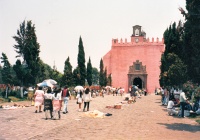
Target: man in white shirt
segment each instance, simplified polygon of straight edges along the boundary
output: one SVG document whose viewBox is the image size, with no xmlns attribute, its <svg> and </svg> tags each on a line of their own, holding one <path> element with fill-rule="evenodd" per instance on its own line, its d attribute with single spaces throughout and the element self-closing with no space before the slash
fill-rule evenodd
<svg viewBox="0 0 200 140">
<path fill-rule="evenodd" d="M 183 91 L 183 92 L 180 93 L 180 101 L 181 113 L 181 117 L 184 118 L 184 112 L 186 104 L 187 106 L 187 102 L 188 102 L 185 94 L 189 93 L 188 92 L 185 88 Z"/>
<path fill-rule="evenodd" d="M 168 103 L 168 107 L 167 105 L 168 114 L 171 116 L 172 115 L 178 115 L 178 111 L 175 110 L 174 106 L 177 106 L 174 104 L 174 100 L 176 99 L 171 99 L 171 97 Z"/>
</svg>

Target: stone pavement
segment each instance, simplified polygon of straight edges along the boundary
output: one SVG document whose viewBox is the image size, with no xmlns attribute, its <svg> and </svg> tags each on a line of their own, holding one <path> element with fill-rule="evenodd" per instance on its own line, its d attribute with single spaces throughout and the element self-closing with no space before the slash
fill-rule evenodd
<svg viewBox="0 0 200 140">
<path fill-rule="evenodd" d="M 153 95 L 143 96 L 142 99 L 137 99 L 137 102 L 133 104 L 126 104 L 122 106 L 122 109 L 104 108 L 108 105 L 113 105 L 123 100 L 123 97 L 119 96 L 105 95 L 104 99 L 101 97 L 93 98 L 90 104 L 90 110 L 97 110 L 101 111 L 105 113 L 110 113 L 113 115 L 102 119 L 100 118 L 95 118 L 83 117 L 83 112 L 78 112 L 78 105 L 76 104 L 76 100 L 70 100 L 68 105 L 68 109 L 69 113 L 65 114 L 61 114 L 61 120 L 45 120 L 45 116 L 44 113 L 34 113 L 35 109 L 33 106 L 29 107 L 12 110 L 6 110 L 0 109 L 0 140 L 14 140 L 41 140 L 46 139 L 50 140 L 55 139 L 66 140 L 85 140 L 83 139 L 92 140 L 94 139 L 99 140 L 101 139 L 114 140 L 169 140 L 190 139 L 195 140 L 199 139 L 200 133 L 200 125 L 195 122 L 194 120 L 186 118 L 181 118 L 169 116 L 166 111 L 166 107 L 162 106 L 160 102 L 160 96 Z"/>
</svg>

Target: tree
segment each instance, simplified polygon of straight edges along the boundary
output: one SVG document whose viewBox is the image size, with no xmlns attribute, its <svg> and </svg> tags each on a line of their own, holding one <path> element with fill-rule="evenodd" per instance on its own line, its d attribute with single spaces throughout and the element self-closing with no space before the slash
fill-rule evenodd
<svg viewBox="0 0 200 140">
<path fill-rule="evenodd" d="M 168 27 L 164 33 L 165 47 L 165 51 L 162 55 L 161 60 L 161 67 L 160 65 L 161 72 L 159 81 L 161 86 L 178 86 L 182 84 L 187 80 L 186 73 L 186 66 L 182 60 L 181 59 L 183 56 L 182 52 L 183 48 L 182 43 L 182 32 L 183 34 L 181 22 L 179 22 L 179 24 L 176 28 L 176 23 L 174 22 L 169 28 Z"/>
<path fill-rule="evenodd" d="M 1 73 L 2 71 L 1 75 L 2 73 L 2 79 L 4 84 L 12 84 L 12 79 L 11 68 L 12 68 L 10 63 L 9 62 L 6 54 L 4 53 L 3 52 L 1 58 L 0 56 L 1 62 L 2 64 L 3 62 L 3 67 Z"/>
<path fill-rule="evenodd" d="M 2 53 L 2 56 L 0 57 L 1 61 L 2 64 L 3 62 L 3 67 L 1 71 L 2 79 L 3 83 L 6 84 L 7 88 L 6 86 L 6 99 L 7 97 L 8 85 L 12 84 L 13 82 L 12 81 L 13 77 L 11 72 L 11 68 L 12 69 L 7 57 L 5 53 Z"/>
<path fill-rule="evenodd" d="M 107 68 L 106 66 L 104 73 L 103 74 L 104 82 L 104 86 L 106 86 L 108 82 L 107 73 Z"/>
<path fill-rule="evenodd" d="M 89 60 L 87 64 L 87 81 L 89 86 L 93 85 L 92 84 L 92 79 L 93 79 L 92 75 L 93 71 L 92 73 L 93 68 L 92 70 L 92 66 L 91 61 L 89 56 Z"/>
<path fill-rule="evenodd" d="M 15 57 L 22 57 L 24 60 L 23 64 L 27 65 L 27 70 L 28 68 L 30 73 L 27 73 L 27 77 L 26 78 L 28 83 L 26 84 L 36 84 L 34 83 L 38 82 L 38 73 L 40 70 L 39 63 L 40 57 L 39 59 L 40 46 L 38 42 L 37 43 L 37 38 L 35 32 L 35 26 L 34 24 L 33 26 L 31 21 L 27 21 L 27 24 L 25 21 L 21 23 L 20 26 L 19 30 L 17 30 L 17 36 L 15 36 L 13 37 L 17 43 L 14 47 L 17 50 L 15 51 L 19 54 Z"/>
<path fill-rule="evenodd" d="M 79 84 L 80 85 L 84 86 L 85 84 L 86 77 L 86 73 L 85 58 L 85 54 L 83 44 L 82 39 L 80 36 L 78 48 L 79 49 L 78 56 L 78 64 L 80 75 L 80 81 L 79 82 L 77 81 Z"/>
<path fill-rule="evenodd" d="M 72 86 L 73 82 L 72 67 L 71 63 L 70 62 L 70 58 L 68 57 L 65 62 L 64 71 L 63 70 L 64 73 L 62 79 L 62 86 L 67 85 L 68 86 Z"/>
<path fill-rule="evenodd" d="M 102 58 L 101 57 L 100 64 L 100 69 L 99 80 L 99 84 L 100 86 L 104 86 L 105 82 L 104 84 L 104 67 Z"/>
<path fill-rule="evenodd" d="M 92 70 L 92 81 L 93 85 L 98 85 L 99 83 L 99 72 L 97 68 L 93 67 Z"/>
<path fill-rule="evenodd" d="M 182 8 L 179 8 L 179 9 L 183 15 L 184 16 L 185 16 L 186 21 L 184 25 L 184 35 L 183 39 L 184 43 L 184 62 L 185 62 L 187 66 L 187 70 L 189 78 L 189 80 L 192 80 L 193 82 L 200 83 L 200 48 L 199 50 L 200 44 L 200 38 L 199 40 L 200 32 L 200 1 L 198 0 L 186 0 L 186 8 L 188 12 L 187 14 Z"/>
<path fill-rule="evenodd" d="M 80 85 L 81 76 L 80 75 L 80 70 L 78 66 L 73 70 L 73 83 L 74 81 L 73 85 L 75 86 L 76 85 Z"/>
</svg>

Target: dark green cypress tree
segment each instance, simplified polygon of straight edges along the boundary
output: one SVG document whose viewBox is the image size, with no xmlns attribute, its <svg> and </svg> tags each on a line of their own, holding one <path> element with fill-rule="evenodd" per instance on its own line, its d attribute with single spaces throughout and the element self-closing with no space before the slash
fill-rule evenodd
<svg viewBox="0 0 200 140">
<path fill-rule="evenodd" d="M 104 86 L 107 86 L 108 81 L 107 74 L 107 67 L 106 67 L 103 75 L 104 77 Z"/>
<path fill-rule="evenodd" d="M 73 82 L 72 80 L 73 80 L 72 70 L 72 66 L 70 62 L 70 58 L 68 57 L 65 62 L 65 65 L 63 73 L 64 72 L 62 79 L 62 86 L 68 85 L 66 86 L 72 86 Z"/>
<path fill-rule="evenodd" d="M 104 81 L 104 69 L 103 60 L 101 58 L 100 63 L 100 67 L 99 80 L 99 84 L 101 87 L 104 86 L 105 82 Z"/>
<path fill-rule="evenodd" d="M 85 58 L 85 54 L 83 44 L 82 39 L 80 36 L 78 48 L 79 49 L 78 56 L 78 65 L 80 72 L 80 78 L 79 85 L 85 86 L 86 74 Z"/>
<path fill-rule="evenodd" d="M 91 61 L 89 56 L 89 60 L 87 64 L 87 81 L 89 86 L 93 85 L 92 84 L 92 78 L 93 80 L 92 74 L 93 74 L 92 70 L 92 66 Z"/>
<path fill-rule="evenodd" d="M 184 39 L 183 37 L 184 43 L 184 62 L 186 62 L 187 66 L 188 73 L 189 77 L 189 80 L 191 80 L 194 82 L 200 83 L 200 42 L 200 38 L 199 40 L 200 34 L 200 1 L 198 0 L 186 0 L 186 8 L 188 12 L 187 14 L 181 7 L 180 9 L 181 13 L 185 16 L 186 21 L 184 25 Z"/>
<path fill-rule="evenodd" d="M 169 28 L 168 27 L 164 33 L 165 46 L 165 51 L 162 55 L 161 60 L 161 67 L 160 65 L 161 72 L 159 81 L 161 86 L 179 86 L 185 82 L 187 78 L 186 77 L 186 66 L 180 58 L 181 58 L 182 54 L 181 49 L 182 51 L 182 40 L 181 42 L 182 35 L 181 37 L 182 30 L 180 30 L 180 22 L 178 27 L 176 27 L 176 23 L 174 22 Z"/>
</svg>

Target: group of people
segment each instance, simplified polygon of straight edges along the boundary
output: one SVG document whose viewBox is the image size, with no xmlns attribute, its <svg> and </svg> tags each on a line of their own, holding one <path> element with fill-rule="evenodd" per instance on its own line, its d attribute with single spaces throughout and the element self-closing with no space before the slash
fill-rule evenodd
<svg viewBox="0 0 200 140">
<path fill-rule="evenodd" d="M 190 99 L 188 95 L 189 95 L 189 91 L 186 89 L 181 90 L 175 89 L 171 88 L 173 89 L 163 88 L 162 87 L 154 91 L 156 95 L 161 95 L 161 101 L 162 105 L 166 105 L 167 106 L 167 110 L 169 115 L 177 115 L 183 118 L 186 116 L 185 111 L 186 110 L 192 112 L 196 112 L 200 106 L 199 103 L 197 106 L 196 104 L 192 105 L 190 102 Z M 179 107 L 180 107 L 180 110 L 177 110 L 174 108 Z M 177 95 L 180 97 L 175 97 L 175 95 Z"/>
<path fill-rule="evenodd" d="M 42 105 L 44 105 L 44 109 L 43 110 L 45 113 L 45 119 L 47 120 L 49 117 L 50 114 L 50 118 L 55 120 L 56 119 L 60 119 L 61 117 L 61 107 L 64 115 L 65 114 L 68 113 L 67 105 L 70 97 L 71 97 L 71 94 L 69 89 L 68 89 L 66 85 L 63 89 L 59 88 L 57 88 L 51 89 L 49 86 L 47 90 L 44 90 L 43 87 L 37 87 L 39 88 L 35 90 L 34 97 L 34 101 L 35 109 L 36 107 L 35 113 L 39 113 L 42 112 Z M 77 96 L 76 94 L 77 103 L 79 106 L 78 112 L 79 111 L 81 111 L 81 106 L 83 102 L 84 104 L 83 112 L 84 111 L 89 111 L 89 107 L 91 99 L 91 93 L 89 88 L 86 88 L 86 90 L 80 90 L 76 91 Z M 62 109 L 62 105 L 63 103 L 63 107 Z"/>
</svg>

